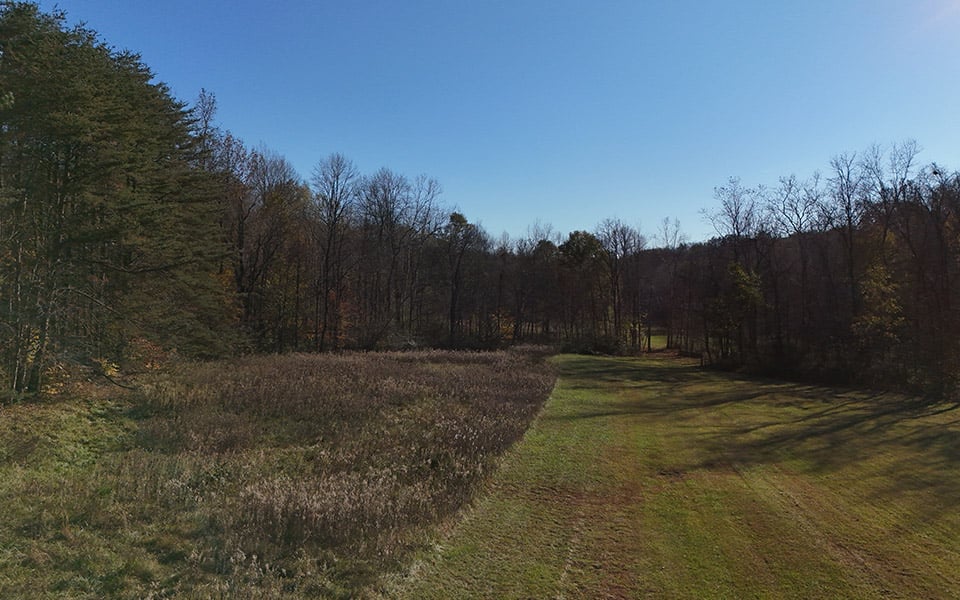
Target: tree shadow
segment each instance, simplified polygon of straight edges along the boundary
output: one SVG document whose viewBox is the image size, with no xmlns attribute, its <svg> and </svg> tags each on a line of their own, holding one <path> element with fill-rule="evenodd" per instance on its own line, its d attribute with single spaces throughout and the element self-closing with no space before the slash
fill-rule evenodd
<svg viewBox="0 0 960 600">
<path fill-rule="evenodd" d="M 937 506 L 924 506 L 922 517 L 931 519 L 960 506 L 960 475 L 955 474 L 960 457 L 960 403 L 942 403 L 896 393 L 877 392 L 793 383 L 706 370 L 689 361 L 655 359 L 645 361 L 589 358 L 571 361 L 563 368 L 563 383 L 574 389 L 617 389 L 614 397 L 598 403 L 587 403 L 557 419 L 580 419 L 633 416 L 664 423 L 664 435 L 676 437 L 670 441 L 688 450 L 683 453 L 688 464 L 673 465 L 680 470 L 713 469 L 719 465 L 758 466 L 788 462 L 816 475 L 836 472 L 866 460 L 873 470 L 870 485 L 873 501 L 880 502 L 910 492 L 923 492 L 939 501 Z"/>
</svg>

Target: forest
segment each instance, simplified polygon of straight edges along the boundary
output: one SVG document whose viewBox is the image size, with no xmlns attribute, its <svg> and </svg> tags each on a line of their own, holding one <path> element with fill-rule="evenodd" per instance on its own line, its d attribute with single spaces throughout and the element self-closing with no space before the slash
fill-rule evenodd
<svg viewBox="0 0 960 600">
<path fill-rule="evenodd" d="M 0 372 L 7 397 L 40 391 L 61 367 L 79 366 L 109 375 L 173 356 L 202 359 L 252 353 L 431 348 L 493 349 L 533 341 L 568 351 L 633 354 L 648 349 L 651 334 L 665 335 L 669 348 L 700 357 L 704 364 L 822 380 L 903 388 L 943 397 L 957 392 L 960 267 L 960 173 L 919 161 L 920 146 L 911 140 L 837 155 L 820 172 L 801 177 L 788 174 L 770 186 L 751 186 L 734 177 L 714 190 L 713 207 L 704 211 L 717 233 L 710 241 L 686 242 L 676 219 L 665 218 L 653 234 L 613 217 L 587 229 L 562 234 L 536 224 L 524 236 L 495 238 L 443 199 L 441 183 L 426 175 L 411 176 L 386 168 L 364 174 L 341 153 L 321 157 L 305 178 L 276 150 L 249 146 L 217 122 L 215 94 L 204 91 L 190 104 L 175 98 L 135 53 L 115 50 L 86 26 L 68 27 L 63 13 L 44 13 L 33 3 L 7 2 L 0 9 Z"/>
</svg>

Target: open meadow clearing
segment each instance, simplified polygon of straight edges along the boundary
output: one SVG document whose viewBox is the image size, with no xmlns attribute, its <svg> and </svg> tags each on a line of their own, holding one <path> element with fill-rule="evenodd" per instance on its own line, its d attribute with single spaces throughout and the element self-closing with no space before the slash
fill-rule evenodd
<svg viewBox="0 0 960 600">
<path fill-rule="evenodd" d="M 489 488 L 455 529 L 431 552 L 422 553 L 407 578 L 386 587 L 385 595 L 420 598 L 960 598 L 960 470 L 960 411 L 953 405 L 929 405 L 907 397 L 760 380 L 701 370 L 695 362 L 655 355 L 644 359 L 559 356 L 560 382 L 534 426 L 508 455 Z"/>
<path fill-rule="evenodd" d="M 37 401 L 0 408 L 0 598 L 351 598 L 960 598 L 960 473 L 960 411 L 952 404 L 929 404 L 909 397 L 754 379 L 701 369 L 696 362 L 661 353 L 638 358 L 559 356 L 550 368 L 542 355 L 529 352 L 470 353 L 426 352 L 254 357 L 200 364 L 142 377 L 133 392 L 84 383 Z"/>
</svg>

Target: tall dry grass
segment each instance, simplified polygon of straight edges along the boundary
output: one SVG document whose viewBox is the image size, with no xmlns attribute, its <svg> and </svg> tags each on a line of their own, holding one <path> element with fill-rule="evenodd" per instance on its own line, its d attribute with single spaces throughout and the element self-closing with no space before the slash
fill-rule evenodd
<svg viewBox="0 0 960 600">
<path fill-rule="evenodd" d="M 82 526 L 106 556 L 124 555 L 97 568 L 104 572 L 74 592 L 108 593 L 121 597 L 355 597 L 384 573 L 402 568 L 411 550 L 429 541 L 433 527 L 462 508 L 495 465 L 500 454 L 521 436 L 551 390 L 555 376 L 538 352 L 515 351 L 492 353 L 429 352 L 255 357 L 192 365 L 172 374 L 154 374 L 143 380 L 124 414 L 129 422 L 122 449 L 104 450 L 87 473 L 66 485 L 71 497 L 51 500 L 58 493 L 48 481 L 35 490 L 50 506 L 37 538 L 50 529 Z"/>
</svg>

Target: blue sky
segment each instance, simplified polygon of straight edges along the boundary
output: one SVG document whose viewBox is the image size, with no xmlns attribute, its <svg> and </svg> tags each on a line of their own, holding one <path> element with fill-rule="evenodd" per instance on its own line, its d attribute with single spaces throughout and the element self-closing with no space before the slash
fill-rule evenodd
<svg viewBox="0 0 960 600">
<path fill-rule="evenodd" d="M 70 22 L 84 21 L 114 47 L 135 50 L 180 100 L 192 101 L 203 87 L 217 95 L 220 123 L 252 146 L 263 145 L 285 156 L 306 179 L 316 162 L 333 151 L 347 155 L 366 173 L 385 166 L 411 177 L 425 173 L 441 181 L 444 201 L 493 234 L 523 235 L 537 220 L 564 235 L 575 229 L 592 230 L 603 218 L 618 217 L 652 237 L 663 217 L 677 217 L 689 239 L 699 242 L 714 233 L 698 212 L 714 207 L 713 188 L 738 175 L 746 185 L 775 184 L 780 175 L 809 176 L 838 154 L 915 138 L 923 150 L 919 160 L 960 169 L 960 0 L 741 0 L 578 1 L 562 0 L 377 0 L 306 1 L 60 0 L 40 4 L 65 10 Z"/>
</svg>

